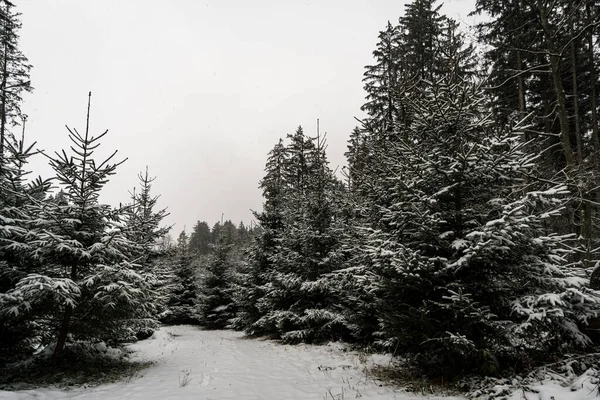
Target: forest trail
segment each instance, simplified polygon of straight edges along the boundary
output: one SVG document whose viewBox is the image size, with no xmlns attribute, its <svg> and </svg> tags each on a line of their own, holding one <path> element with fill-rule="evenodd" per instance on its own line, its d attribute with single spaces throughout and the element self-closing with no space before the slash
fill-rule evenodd
<svg viewBox="0 0 600 400">
<path fill-rule="evenodd" d="M 127 381 L 87 388 L 78 388 L 70 390 L 42 389 L 13 392 L 0 392 L 0 399 L 16 400 L 33 399 L 195 399 L 212 400 L 245 399 L 277 400 L 288 399 L 345 400 L 358 398 L 363 399 L 395 399 L 404 400 L 441 399 L 441 397 L 425 397 L 396 390 L 384 386 L 365 373 L 365 360 L 353 352 L 344 352 L 342 346 L 335 345 L 317 346 L 301 345 L 297 346 L 281 345 L 271 341 L 244 338 L 242 333 L 230 331 L 204 331 L 191 326 L 172 326 L 161 328 L 153 337 L 129 346 L 136 351 L 134 359 L 156 361 L 154 365 Z M 380 356 L 366 360 L 367 363 L 387 361 Z"/>
</svg>

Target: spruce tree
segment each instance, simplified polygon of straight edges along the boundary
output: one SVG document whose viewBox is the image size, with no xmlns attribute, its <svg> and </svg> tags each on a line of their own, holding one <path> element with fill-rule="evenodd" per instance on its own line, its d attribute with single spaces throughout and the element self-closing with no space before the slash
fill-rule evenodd
<svg viewBox="0 0 600 400">
<path fill-rule="evenodd" d="M 176 254 L 176 251 L 171 251 L 169 255 L 160 260 L 161 263 L 168 263 L 171 274 L 170 279 L 163 289 L 165 300 L 164 310 L 160 315 L 160 321 L 167 324 L 191 324 L 196 325 L 200 323 L 200 317 L 198 307 L 198 278 L 197 267 L 191 256 L 184 254 Z"/>
<path fill-rule="evenodd" d="M 7 0 L 1 0 L 0 5 L 0 163 L 8 142 L 12 137 L 10 128 L 20 123 L 24 118 L 21 108 L 22 97 L 25 92 L 31 92 L 32 88 L 29 75 L 31 67 L 27 59 L 19 48 L 19 39 L 18 32 L 21 27 L 19 19 L 20 14 L 13 12 L 14 4 Z"/>
<path fill-rule="evenodd" d="M 222 231 L 222 227 L 220 222 L 216 222 L 213 226 L 211 230 L 211 243 L 213 244 L 217 243 L 218 240 L 221 235 Z"/>
<path fill-rule="evenodd" d="M 226 235 L 220 234 L 212 248 L 212 253 L 207 264 L 201 273 L 199 288 L 198 304 L 199 308 L 201 324 L 211 329 L 222 329 L 229 326 L 235 316 L 236 310 L 236 305 L 233 298 L 233 283 L 234 265 L 231 259 L 230 253 L 233 246 L 227 243 Z"/>
<path fill-rule="evenodd" d="M 37 200 L 30 208 L 36 217 L 29 222 L 28 246 L 34 262 L 27 271 L 0 299 L 3 318 L 18 318 L 23 315 L 37 325 L 43 343 L 55 343 L 53 359 L 59 358 L 69 335 L 82 340 L 93 339 L 115 341 L 126 339 L 139 330 L 154 324 L 150 284 L 152 278 L 137 271 L 139 267 L 131 263 L 132 256 L 136 253 L 137 245 L 127 239 L 121 221 L 124 211 L 99 203 L 100 191 L 122 162 L 112 162 L 116 152 L 98 164 L 91 155 L 107 132 L 93 138 L 89 131 L 89 102 L 85 133 L 81 136 L 76 129 L 69 129 L 69 136 L 74 145 L 71 156 L 64 151 L 49 158 L 58 182 L 65 191 L 66 202 L 61 204 Z"/>
<path fill-rule="evenodd" d="M 0 4 L 0 298 L 18 282 L 31 268 L 32 260 L 29 243 L 30 239 L 30 221 L 37 217 L 30 208 L 35 200 L 45 199 L 50 183 L 39 178 L 28 183 L 27 162 L 38 152 L 33 150 L 35 143 L 28 147 L 24 145 L 24 125 L 20 141 L 11 129 L 16 125 L 25 121 L 26 117 L 21 111 L 22 93 L 32 91 L 29 75 L 31 66 L 19 48 L 19 39 L 18 32 L 21 27 L 18 14 L 13 11 L 14 4 L 4 0 Z M 22 316 L 15 318 L 5 318 L 0 305 L 0 355 L 0 360 L 23 351 L 27 352 L 31 350 L 31 339 L 35 336 L 36 328 L 35 323 Z"/>
<path fill-rule="evenodd" d="M 399 85 L 398 79 L 401 67 L 400 33 L 398 27 L 394 26 L 388 21 L 387 28 L 379 33 L 379 41 L 373 55 L 376 64 L 366 66 L 363 80 L 366 93 L 366 103 L 360 108 L 369 114 L 369 129 L 383 135 L 391 134 L 395 122 L 400 118 L 397 101 Z"/>
<path fill-rule="evenodd" d="M 467 372 L 494 373 L 504 366 L 522 362 L 523 355 L 533 358 L 589 345 L 589 338 L 579 331 L 576 324 L 593 316 L 599 309 L 600 293 L 588 288 L 584 270 L 566 261 L 568 237 L 544 234 L 542 227 L 549 218 L 559 213 L 567 201 L 565 188 L 550 186 L 542 190 L 529 190 L 523 184 L 535 166 L 536 155 L 525 152 L 521 130 L 495 125 L 486 106 L 486 99 L 479 85 L 463 82 L 451 82 L 423 87 L 412 105 L 415 118 L 410 128 L 411 142 L 399 142 L 395 147 L 395 157 L 389 159 L 386 190 L 391 193 L 391 204 L 380 207 L 379 229 L 373 230 L 365 247 L 370 267 L 379 277 L 371 284 L 378 292 L 381 335 L 388 345 L 413 357 L 428 373 L 450 375 Z M 492 367 L 481 360 L 497 360 Z"/>
<path fill-rule="evenodd" d="M 176 252 L 179 257 L 187 257 L 189 253 L 189 238 L 184 228 L 180 233 L 177 240 L 176 248 Z"/>
<path fill-rule="evenodd" d="M 405 13 L 399 20 L 398 26 L 394 27 L 389 23 L 386 31 L 380 33 L 380 41 L 373 55 L 379 62 L 373 66 L 367 66 L 363 81 L 365 82 L 366 102 L 362 108 L 370 114 L 362 123 L 362 127 L 356 128 L 352 134 L 347 154 L 351 189 L 361 193 L 363 197 L 380 202 L 388 196 L 381 179 L 388 174 L 385 165 L 386 159 L 394 156 L 394 142 L 410 140 L 410 132 L 409 128 L 412 123 L 412 99 L 419 96 L 419 87 L 430 82 L 452 79 L 469 79 L 475 75 L 474 48 L 466 42 L 465 36 L 458 32 L 457 23 L 438 12 L 441 6 L 432 0 L 415 0 L 406 5 Z M 385 108 L 387 103 L 395 112 L 388 112 L 389 117 L 383 129 L 377 110 Z M 393 83 L 380 74 L 388 69 L 393 70 L 386 76 L 393 76 Z M 385 94 L 384 100 L 374 95 L 381 92 Z M 376 222 L 377 215 L 367 216 Z"/>
<path fill-rule="evenodd" d="M 156 316 L 163 314 L 166 307 L 165 295 L 169 287 L 169 283 L 173 278 L 173 269 L 169 262 L 172 256 L 168 250 L 159 246 L 159 240 L 167 235 L 171 228 L 160 225 L 169 214 L 166 208 L 157 210 L 156 206 L 160 196 L 152 194 L 152 184 L 156 178 L 149 175 L 147 166 L 145 171 L 138 174 L 139 187 L 135 188 L 129 193 L 131 202 L 125 206 L 124 211 L 125 215 L 126 233 L 128 239 L 137 244 L 137 250 L 135 256 L 135 262 L 140 265 L 140 270 L 150 272 L 153 277 L 152 285 L 154 296 L 152 300 L 155 306 Z M 136 332 L 136 338 L 141 339 L 149 337 L 153 334 L 154 329 L 144 328 L 143 330 Z"/>
<path fill-rule="evenodd" d="M 236 246 L 238 241 L 237 233 L 237 229 L 236 227 L 231 220 L 227 220 L 223 223 L 222 228 L 222 232 L 225 237 L 226 243 L 229 244 Z"/>
<path fill-rule="evenodd" d="M 36 263 L 33 256 L 30 241 L 32 232 L 31 221 L 36 219 L 37 215 L 33 209 L 36 201 L 44 198 L 50 187 L 50 181 L 39 178 L 31 182 L 27 182 L 29 173 L 27 169 L 28 160 L 38 152 L 32 150 L 36 143 L 24 149 L 22 139 L 17 147 L 8 142 L 4 153 L 2 163 L 3 167 L 0 171 L 0 317 L 0 363 L 31 352 L 38 327 L 35 321 L 30 319 L 24 314 L 8 318 L 4 315 L 7 310 L 3 308 L 6 293 L 13 288 L 19 280 L 25 277 Z"/>
<path fill-rule="evenodd" d="M 139 190 L 134 189 L 130 193 L 132 203 L 127 206 L 126 220 L 128 231 L 128 238 L 142 247 L 140 256 L 146 261 L 153 255 L 158 255 L 155 248 L 158 240 L 169 232 L 171 227 L 164 227 L 160 225 L 169 214 L 166 208 L 158 210 L 155 209 L 160 196 L 155 196 L 151 195 L 152 183 L 157 177 L 150 177 L 146 166 L 145 173 L 138 173 L 139 185 Z"/>
<path fill-rule="evenodd" d="M 272 256 L 281 237 L 284 226 L 283 214 L 285 205 L 285 185 L 283 168 L 285 163 L 285 147 L 281 138 L 268 155 L 265 169 L 266 175 L 261 181 L 259 186 L 262 191 L 264 200 L 262 212 L 254 212 L 254 216 L 261 228 L 250 248 L 246 262 L 242 264 L 240 274 L 237 280 L 234 295 L 238 310 L 237 315 L 232 324 L 236 329 L 243 329 L 250 334 L 274 334 L 275 330 L 269 330 L 263 325 L 258 328 L 254 324 L 260 317 L 269 311 L 268 305 L 260 301 L 269 288 L 269 276 L 274 267 Z"/>
<path fill-rule="evenodd" d="M 446 17 L 438 13 L 442 5 L 436 5 L 437 0 L 414 0 L 405 6 L 405 13 L 399 20 L 399 29 L 401 33 L 402 50 L 405 61 L 404 80 L 410 80 L 415 83 L 421 80 L 436 81 L 445 68 L 442 64 L 441 55 L 441 44 Z"/>
<path fill-rule="evenodd" d="M 360 129 L 359 127 L 355 127 L 351 133 L 348 141 L 347 152 L 344 153 L 348 164 L 346 175 L 347 183 L 347 187 L 351 190 L 356 190 L 359 188 L 364 187 L 364 183 L 360 180 L 366 176 L 365 172 L 369 165 L 369 159 L 368 138 L 364 129 Z"/>
<path fill-rule="evenodd" d="M 212 242 L 212 238 L 210 228 L 205 221 L 198 221 L 194 227 L 191 236 L 190 234 L 189 246 L 190 252 L 193 254 L 206 255 L 210 253 L 210 245 Z"/>
<path fill-rule="evenodd" d="M 249 245 L 249 244 L 251 240 L 251 233 L 248 228 L 247 229 L 243 221 L 240 221 L 240 222 L 237 228 L 237 236 L 238 244 L 244 248 Z"/>
<path fill-rule="evenodd" d="M 338 339 L 348 334 L 343 317 L 336 306 L 325 276 L 339 267 L 341 257 L 339 240 L 334 225 L 336 210 L 332 201 L 339 193 L 340 185 L 327 165 L 324 140 L 318 137 L 314 139 L 306 136 L 299 127 L 294 135 L 288 135 L 289 143 L 285 148 L 285 156 L 282 160 L 279 178 L 280 182 L 275 193 L 281 193 L 284 201 L 281 205 L 280 214 L 282 224 L 269 260 L 272 264 L 267 272 L 262 298 L 257 301 L 261 316 L 251 327 L 252 331 L 270 334 L 292 342 L 316 342 L 326 340 Z"/>
</svg>

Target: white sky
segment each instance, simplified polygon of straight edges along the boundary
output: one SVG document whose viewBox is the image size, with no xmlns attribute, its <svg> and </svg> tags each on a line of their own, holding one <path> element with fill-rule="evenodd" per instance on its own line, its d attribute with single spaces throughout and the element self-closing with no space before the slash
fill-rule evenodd
<svg viewBox="0 0 600 400">
<path fill-rule="evenodd" d="M 371 63 L 378 32 L 402 15 L 406 1 L 396 0 L 201 0 L 13 0 L 22 14 L 21 47 L 33 66 L 31 77 L 35 92 L 27 96 L 23 109 L 29 116 L 26 133 L 26 142 L 38 141 L 38 147 L 50 153 L 69 146 L 65 124 L 84 132 L 87 92 L 92 90 L 91 132 L 97 134 L 110 129 L 97 156 L 119 149 L 119 156 L 129 158 L 112 179 L 102 196 L 102 201 L 115 205 L 129 201 L 127 191 L 137 184 L 136 175 L 148 165 L 150 173 L 157 176 L 153 189 L 171 214 L 165 222 L 176 225 L 171 233 L 176 236 L 185 225 L 188 233 L 197 220 L 205 220 L 211 225 L 222 217 L 247 224 L 252 219 L 250 209 L 260 210 L 263 203 L 257 182 L 262 178 L 267 153 L 279 139 L 302 125 L 308 134 L 316 132 L 316 118 L 320 119 L 321 132 L 328 133 L 329 157 L 332 168 L 343 165 L 346 142 L 364 101 L 362 78 L 364 66 Z M 471 23 L 465 15 L 474 8 L 474 0 L 447 0 L 443 10 L 449 15 Z M 42 156 L 31 163 L 35 174 L 50 176 L 51 172 Z"/>
</svg>

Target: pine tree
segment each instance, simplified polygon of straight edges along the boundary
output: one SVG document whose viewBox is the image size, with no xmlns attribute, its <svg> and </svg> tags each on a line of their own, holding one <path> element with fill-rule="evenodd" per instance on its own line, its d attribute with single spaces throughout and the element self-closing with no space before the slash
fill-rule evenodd
<svg viewBox="0 0 600 400">
<path fill-rule="evenodd" d="M 24 92 L 31 92 L 32 88 L 29 76 L 31 66 L 19 48 L 19 39 L 18 32 L 21 27 L 19 19 L 20 14 L 13 12 L 14 4 L 7 0 L 1 0 L 0 5 L 0 162 L 4 161 L 3 157 L 7 144 L 11 138 L 10 127 L 18 124 L 25 118 L 21 111 L 22 96 Z"/>
<path fill-rule="evenodd" d="M 388 21 L 386 30 L 380 32 L 377 47 L 373 54 L 376 63 L 365 67 L 366 71 L 363 79 L 367 102 L 360 108 L 369 114 L 369 129 L 382 135 L 387 135 L 391 133 L 395 123 L 400 117 L 397 102 L 398 97 L 401 49 L 400 51 L 400 31 Z"/>
<path fill-rule="evenodd" d="M 479 86 L 462 82 L 423 87 L 413 103 L 415 120 L 410 128 L 411 141 L 397 144 L 395 158 L 388 160 L 387 190 L 391 192 L 392 201 L 380 209 L 379 228 L 374 230 L 363 250 L 368 254 L 370 268 L 379 276 L 372 288 L 378 291 L 381 335 L 392 348 L 408 353 L 429 373 L 451 375 L 469 371 L 489 373 L 480 369 L 481 357 L 500 361 L 493 368 L 518 362 L 522 355 L 534 356 L 557 353 L 589 344 L 589 339 L 578 330 L 577 322 L 592 317 L 600 305 L 600 293 L 588 289 L 584 271 L 566 261 L 565 236 L 543 234 L 543 224 L 565 206 L 565 187 L 548 187 L 544 190 L 528 191 L 522 184 L 535 165 L 536 156 L 527 153 L 521 140 L 522 131 L 496 126 L 486 108 L 486 99 Z"/>
<path fill-rule="evenodd" d="M 249 245 L 249 244 L 251 240 L 251 233 L 248 228 L 247 229 L 243 221 L 240 221 L 240 222 L 237 228 L 237 232 L 238 244 L 244 248 Z"/>
<path fill-rule="evenodd" d="M 436 0 L 414 0 L 405 6 L 405 13 L 399 20 L 399 29 L 401 33 L 402 50 L 405 62 L 404 75 L 404 80 L 409 80 L 415 83 L 422 79 L 432 82 L 437 80 L 445 68 L 442 64 L 441 55 L 441 41 L 443 37 L 443 29 L 447 19 L 438 12 L 442 5 L 435 6 Z"/>
<path fill-rule="evenodd" d="M 222 233 L 225 237 L 226 243 L 232 245 L 237 245 L 238 240 L 237 233 L 237 229 L 231 220 L 227 220 L 223 223 L 222 228 Z"/>
<path fill-rule="evenodd" d="M 199 307 L 201 324 L 211 329 L 222 329 L 229 326 L 235 316 L 236 310 L 236 305 L 233 299 L 233 279 L 234 267 L 230 255 L 231 250 L 233 246 L 227 243 L 225 235 L 221 234 L 218 238 L 212 249 L 212 254 L 205 268 L 201 273 L 198 301 Z"/>
<path fill-rule="evenodd" d="M 184 229 L 180 233 L 177 240 L 176 250 L 179 257 L 187 257 L 189 253 L 189 239 L 187 234 Z"/>
<path fill-rule="evenodd" d="M 333 225 L 336 211 L 333 201 L 341 186 L 328 167 L 325 152 L 325 142 L 321 138 L 313 139 L 306 136 L 299 127 L 294 135 L 288 135 L 289 143 L 285 148 L 285 156 L 281 160 L 277 185 L 268 191 L 269 195 L 281 193 L 284 200 L 280 205 L 281 227 L 269 258 L 269 269 L 263 273 L 265 282 L 257 308 L 262 315 L 249 329 L 254 332 L 273 335 L 292 342 L 302 341 L 309 342 L 337 339 L 347 335 L 345 321 L 335 305 L 326 275 L 338 268 L 340 257 L 338 235 Z M 268 175 L 269 181 L 274 177 Z"/>
<path fill-rule="evenodd" d="M 409 128 L 412 123 L 412 99 L 419 95 L 419 87 L 430 82 L 447 81 L 451 79 L 469 79 L 474 76 L 476 66 L 473 46 L 466 43 L 465 36 L 458 32 L 456 22 L 439 13 L 440 5 L 435 6 L 435 0 L 415 0 L 406 5 L 405 15 L 399 19 L 399 25 L 395 28 L 388 23 L 388 29 L 380 34 L 380 38 L 385 38 L 377 46 L 374 56 L 379 62 L 374 66 L 367 66 L 363 81 L 371 84 L 365 86 L 367 97 L 362 109 L 369 113 L 361 128 L 356 128 L 352 134 L 349 145 L 348 157 L 350 185 L 352 190 L 373 201 L 380 201 L 388 197 L 381 179 L 389 173 L 384 166 L 387 158 L 394 157 L 395 148 L 391 143 L 409 140 Z M 385 106 L 385 101 L 375 99 L 373 88 L 384 88 L 386 102 L 393 107 L 394 111 L 387 120 L 385 129 L 381 129 L 380 117 L 373 111 Z M 394 84 L 387 83 L 374 72 L 393 69 Z M 378 215 L 368 217 L 376 221 Z"/>
<path fill-rule="evenodd" d="M 268 305 L 263 306 L 261 299 L 269 288 L 269 276 L 274 267 L 272 258 L 281 237 L 284 226 L 283 214 L 285 205 L 285 184 L 283 171 L 286 158 L 284 142 L 280 140 L 268 154 L 265 170 L 266 174 L 260 183 L 264 200 L 263 211 L 253 213 L 261 228 L 249 250 L 247 261 L 243 264 L 235 286 L 234 297 L 238 310 L 236 318 L 232 322 L 232 326 L 238 329 L 243 329 L 250 334 L 273 334 L 276 332 L 266 332 L 263 326 L 258 331 L 253 324 L 268 311 Z"/>
<path fill-rule="evenodd" d="M 192 254 L 206 255 L 210 253 L 210 245 L 212 242 L 212 238 L 210 228 L 205 221 L 198 221 L 194 227 L 189 242 L 189 249 Z"/>
<path fill-rule="evenodd" d="M 212 244 L 216 244 L 218 240 L 221 235 L 222 231 L 222 227 L 220 222 L 216 222 L 213 226 L 211 230 L 211 242 Z"/>
<path fill-rule="evenodd" d="M 145 172 L 138 175 L 140 186 L 138 193 L 135 188 L 130 193 L 131 199 L 131 203 L 128 207 L 126 218 L 126 222 L 128 227 L 128 238 L 142 247 L 140 256 L 143 258 L 142 264 L 153 256 L 158 255 L 155 248 L 158 240 L 169 232 L 172 227 L 160 227 L 161 223 L 169 214 L 166 208 L 158 210 L 155 209 L 160 196 L 153 196 L 151 193 L 152 183 L 157 177 L 150 177 L 147 166 Z"/>
<path fill-rule="evenodd" d="M 138 266 L 131 264 L 130 259 L 136 252 L 136 245 L 126 238 L 121 222 L 123 210 L 100 204 L 98 198 L 101 190 L 122 162 L 111 162 L 116 152 L 98 165 L 91 156 L 107 132 L 93 138 L 89 132 L 89 102 L 87 121 L 84 136 L 69 128 L 70 139 L 74 144 L 72 156 L 63 151 L 49 158 L 57 179 L 65 191 L 67 204 L 38 201 L 31 207 L 36 218 L 30 222 L 28 249 L 35 263 L 0 299 L 0 307 L 4 318 L 18 318 L 23 314 L 38 326 L 38 333 L 44 343 L 55 342 L 53 360 L 59 358 L 70 334 L 76 339 L 94 339 L 116 341 L 129 337 L 138 330 L 153 325 L 150 283 L 151 277 L 137 272 Z"/>
<path fill-rule="evenodd" d="M 33 339 L 38 328 L 35 322 L 27 318 L 24 314 L 10 318 L 3 317 L 5 311 L 2 307 L 4 294 L 13 288 L 18 281 L 27 275 L 35 264 L 30 243 L 31 235 L 31 221 L 38 217 L 32 210 L 35 201 L 44 198 L 50 187 L 50 182 L 38 178 L 31 182 L 27 182 L 27 176 L 30 172 L 26 170 L 28 160 L 38 152 L 32 150 L 36 143 L 24 149 L 22 139 L 16 148 L 9 142 L 4 153 L 2 163 L 3 167 L 0 171 L 0 317 L 0 351 L 0 363 L 9 359 L 33 351 Z"/>
<path fill-rule="evenodd" d="M 171 324 L 191 324 L 196 325 L 200 323 L 200 318 L 198 306 L 198 278 L 197 269 L 191 257 L 184 255 L 170 254 L 170 257 L 165 257 L 160 261 L 168 263 L 172 274 L 169 284 L 165 288 L 165 294 L 166 300 L 165 309 L 160 315 L 160 319 L 162 323 Z"/>
</svg>

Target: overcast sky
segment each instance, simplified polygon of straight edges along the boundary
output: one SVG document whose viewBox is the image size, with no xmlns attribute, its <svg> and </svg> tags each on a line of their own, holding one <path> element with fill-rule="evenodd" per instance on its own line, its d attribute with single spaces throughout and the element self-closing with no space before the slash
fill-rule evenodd
<svg viewBox="0 0 600 400">
<path fill-rule="evenodd" d="M 39 147 L 50 153 L 69 146 L 65 125 L 84 131 L 87 93 L 92 90 L 91 132 L 97 134 L 109 130 L 98 156 L 117 150 L 129 160 L 121 166 L 101 197 L 102 201 L 115 205 L 127 202 L 128 192 L 137 183 L 136 174 L 148 165 L 151 174 L 157 176 L 153 189 L 171 214 L 166 222 L 175 225 L 172 234 L 175 238 L 185 225 L 188 233 L 197 220 L 207 220 L 211 226 L 224 213 L 226 219 L 248 223 L 252 218 L 250 210 L 260 210 L 262 203 L 258 183 L 262 176 L 267 153 L 277 141 L 301 124 L 309 135 L 316 131 L 316 119 L 320 118 L 321 132 L 327 132 L 331 167 L 343 166 L 346 142 L 364 101 L 362 78 L 364 66 L 371 63 L 378 32 L 402 15 L 406 1 L 394 0 L 173 0 L 16 0 L 18 11 L 22 13 L 21 48 L 33 66 L 31 77 L 35 92 L 27 96 L 23 109 L 28 115 L 26 142 L 37 141 Z M 473 22 L 465 15 L 473 9 L 474 0 L 447 0 L 443 11 L 468 23 Z M 48 176 L 52 173 L 40 156 L 32 164 L 35 174 Z"/>
</svg>

